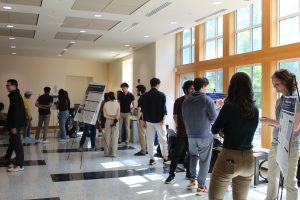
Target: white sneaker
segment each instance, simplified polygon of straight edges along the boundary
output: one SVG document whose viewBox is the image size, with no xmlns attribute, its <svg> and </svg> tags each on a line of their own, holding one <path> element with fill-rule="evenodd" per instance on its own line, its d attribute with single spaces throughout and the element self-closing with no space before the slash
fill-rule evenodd
<svg viewBox="0 0 300 200">
<path fill-rule="evenodd" d="M 8 172 L 13 172 L 24 171 L 24 167 L 16 166 L 15 166 L 11 168 L 8 168 Z"/>
<path fill-rule="evenodd" d="M 58 142 L 66 142 L 66 139 L 59 139 Z"/>
<path fill-rule="evenodd" d="M 12 163 L 8 165 L 8 168 L 12 168 L 16 166 Z"/>
<path fill-rule="evenodd" d="M 42 141 L 43 144 L 48 144 L 50 142 L 47 140 Z"/>
</svg>

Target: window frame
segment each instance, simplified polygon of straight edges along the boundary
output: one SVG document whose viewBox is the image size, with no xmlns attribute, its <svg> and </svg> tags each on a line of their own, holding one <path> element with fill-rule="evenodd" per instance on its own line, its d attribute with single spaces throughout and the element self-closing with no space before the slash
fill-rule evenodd
<svg viewBox="0 0 300 200">
<path fill-rule="evenodd" d="M 253 30 L 260 27 L 262 31 L 262 16 L 261 14 L 261 23 L 259 24 L 253 25 L 253 4 L 250 5 L 247 5 L 250 7 L 249 11 L 250 13 L 249 18 L 250 18 L 249 22 L 249 26 L 245 28 L 239 29 L 238 31 L 237 27 L 237 23 L 238 19 L 237 14 L 238 10 L 235 11 L 235 52 L 236 54 L 240 54 L 252 52 L 254 51 L 253 49 Z M 249 51 L 244 52 L 240 53 L 237 52 L 238 48 L 238 39 L 237 35 L 242 32 L 244 32 L 245 31 L 249 31 L 250 33 L 249 41 L 250 45 L 250 47 Z M 262 0 L 260 0 L 261 6 L 261 10 L 262 8 Z M 262 45 L 261 43 L 261 48 L 255 51 L 258 51 L 262 49 Z M 261 40 L 262 38 L 262 32 L 261 30 Z"/>
<path fill-rule="evenodd" d="M 183 36 L 184 31 L 182 31 L 181 48 L 181 63 L 182 65 L 194 63 L 195 61 L 195 52 L 192 51 L 195 51 L 195 27 L 192 27 L 184 30 L 190 30 L 190 44 L 185 46 L 183 44 L 184 39 Z M 183 52 L 185 49 L 189 49 L 190 54 L 189 61 L 190 62 L 184 63 L 183 62 L 184 59 Z"/>
<path fill-rule="evenodd" d="M 220 16 L 209 20 L 206 22 L 205 23 L 204 33 L 205 32 L 204 38 L 205 36 L 204 47 L 204 54 L 205 60 L 216 59 L 214 58 L 219 58 L 223 57 L 223 49 L 222 52 L 222 56 L 218 55 L 218 40 L 221 39 L 222 39 L 222 44 L 224 44 L 223 33 L 223 31 L 222 30 L 222 35 L 219 35 L 218 37 L 218 32 L 219 18 L 222 18 L 222 29 L 223 29 L 224 21 L 223 16 Z M 210 38 L 206 38 L 207 28 L 207 22 L 211 20 L 215 20 L 216 21 L 215 26 L 215 36 Z M 214 41 L 215 45 L 215 57 L 213 58 L 207 58 L 207 43 L 213 41 Z"/>
<path fill-rule="evenodd" d="M 215 72 L 216 76 L 216 80 L 215 83 L 216 89 L 215 87 L 216 91 L 214 92 L 219 93 L 223 93 L 223 83 L 224 85 L 223 76 L 222 79 L 222 88 L 218 88 L 218 72 L 221 71 L 222 71 L 222 76 L 223 74 L 223 68 L 219 68 L 215 69 L 207 70 L 204 71 L 204 75 L 207 79 L 207 72 Z M 208 92 L 212 93 L 215 91 L 210 91 Z"/>
</svg>

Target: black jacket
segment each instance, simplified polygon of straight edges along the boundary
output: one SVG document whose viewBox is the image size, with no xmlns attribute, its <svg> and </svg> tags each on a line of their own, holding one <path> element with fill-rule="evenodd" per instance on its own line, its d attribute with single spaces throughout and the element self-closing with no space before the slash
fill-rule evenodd
<svg viewBox="0 0 300 200">
<path fill-rule="evenodd" d="M 143 114 L 143 120 L 149 122 L 154 123 L 158 123 L 162 121 L 164 117 L 167 113 L 166 106 L 166 98 L 165 94 L 159 91 L 155 88 L 153 88 L 147 92 L 143 95 L 143 98 L 141 104 L 141 110 Z"/>
<path fill-rule="evenodd" d="M 26 113 L 24 103 L 21 95 L 19 89 L 17 89 L 13 91 L 8 95 L 10 102 L 10 103 L 7 116 L 7 122 L 8 128 L 19 128 L 23 127 L 27 125 Z"/>
</svg>

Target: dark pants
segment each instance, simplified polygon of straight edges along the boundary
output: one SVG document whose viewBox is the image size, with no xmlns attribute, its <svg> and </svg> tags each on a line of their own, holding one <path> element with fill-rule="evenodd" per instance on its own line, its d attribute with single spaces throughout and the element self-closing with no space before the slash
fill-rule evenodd
<svg viewBox="0 0 300 200">
<path fill-rule="evenodd" d="M 189 177 L 190 177 L 190 170 L 189 161 L 188 144 L 188 138 L 181 138 L 177 137 L 176 140 L 173 154 L 171 159 L 171 163 L 169 173 L 169 175 L 171 175 L 175 176 L 175 174 L 178 162 L 183 152 L 186 152 L 187 157 L 188 156 L 187 160 L 186 171 L 186 176 Z"/>
<path fill-rule="evenodd" d="M 94 125 L 86 124 L 84 125 L 84 129 L 80 142 L 80 146 L 81 148 L 84 144 L 86 139 L 86 137 L 90 130 L 90 134 L 91 146 L 93 148 L 95 147 L 95 143 L 96 131 L 96 126 Z"/>
<path fill-rule="evenodd" d="M 13 153 L 14 150 L 16 155 L 16 160 L 14 164 L 18 166 L 23 167 L 24 159 L 24 153 L 23 146 L 21 138 L 21 129 L 17 129 L 17 134 L 14 134 L 10 133 L 9 144 L 5 157 L 7 160 L 11 159 L 11 157 Z"/>
</svg>

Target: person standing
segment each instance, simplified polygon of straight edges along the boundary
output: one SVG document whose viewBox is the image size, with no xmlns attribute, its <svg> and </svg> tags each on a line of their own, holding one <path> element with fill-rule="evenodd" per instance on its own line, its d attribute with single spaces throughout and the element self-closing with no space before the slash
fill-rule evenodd
<svg viewBox="0 0 300 200">
<path fill-rule="evenodd" d="M 58 93 L 58 103 L 57 101 L 58 106 L 59 114 L 58 112 L 59 126 L 60 130 L 59 131 L 59 142 L 65 142 L 66 140 L 66 134 L 67 136 L 66 129 L 66 123 L 69 116 L 70 102 L 70 101 L 66 92 L 62 89 L 60 89 Z"/>
<path fill-rule="evenodd" d="M 40 132 L 43 125 L 44 125 L 43 139 L 42 143 L 44 144 L 48 143 L 47 136 L 51 113 L 50 109 L 53 103 L 53 97 L 50 96 L 51 87 L 45 87 L 44 90 L 44 94 L 38 97 L 37 102 L 36 100 L 35 106 L 38 107 L 39 114 L 38 125 L 35 136 L 36 143 L 38 143 L 40 142 L 39 138 L 40 136 Z"/>
<path fill-rule="evenodd" d="M 238 72 L 231 78 L 227 97 L 214 124 L 211 129 L 214 134 L 218 134 L 224 138 L 223 147 L 214 166 L 209 187 L 209 200 L 216 200 L 223 199 L 226 191 L 232 181 L 232 199 L 246 200 L 247 198 L 254 172 L 254 161 L 252 148 L 253 148 L 252 142 L 259 120 L 259 112 L 255 105 L 254 95 L 250 78 L 246 73 Z"/>
<path fill-rule="evenodd" d="M 273 131 L 273 136 L 272 145 L 269 152 L 268 157 L 268 174 L 267 176 L 268 180 L 267 195 L 266 200 L 272 200 L 277 199 L 280 173 L 280 169 L 278 164 L 276 160 L 277 152 L 277 148 L 279 141 L 279 124 L 282 107 L 284 96 L 297 96 L 296 85 L 295 79 L 296 77 L 292 72 L 291 74 L 288 70 L 282 69 L 275 72 L 272 76 L 272 83 L 277 92 L 283 95 L 279 98 L 278 98 L 276 102 L 275 113 L 276 119 L 272 119 L 265 117 L 261 117 L 261 122 L 274 128 Z M 299 103 L 297 100 L 296 118 L 293 132 L 290 143 L 290 150 L 288 156 L 288 162 L 286 163 L 288 171 L 287 178 L 286 176 L 284 180 L 284 184 L 286 189 L 286 200 L 298 200 L 298 191 L 296 175 L 297 171 L 297 165 L 299 157 L 300 141 L 300 131 L 298 125 L 297 125 L 300 112 L 299 107 Z"/>
<path fill-rule="evenodd" d="M 117 98 L 120 104 L 120 112 L 119 133 L 119 141 L 121 144 L 122 140 L 122 131 L 123 123 L 125 123 L 126 137 L 125 145 L 128 146 L 129 146 L 130 136 L 130 115 L 133 111 L 135 106 L 134 102 L 135 98 L 134 98 L 133 94 L 128 91 L 129 85 L 125 82 L 120 85 L 122 92 L 118 94 Z"/>
<path fill-rule="evenodd" d="M 31 123 L 32 119 L 31 110 L 29 102 L 30 99 L 32 94 L 30 91 L 26 91 L 24 94 L 24 98 L 23 99 L 26 112 L 27 124 L 23 129 L 23 140 L 25 140 L 27 142 L 31 142 L 32 140 L 31 136 L 30 138 L 30 133 L 32 125 Z"/>
<path fill-rule="evenodd" d="M 9 146 L 8 148 L 5 156 L 1 158 L 1 160 L 5 159 L 5 160 L 9 161 L 11 158 L 13 151 L 14 151 L 16 155 L 16 159 L 13 165 L 9 165 L 8 170 L 8 172 L 14 172 L 23 171 L 24 169 L 23 165 L 24 163 L 24 153 L 23 146 L 21 138 L 21 131 L 23 127 L 27 125 L 26 113 L 23 100 L 19 90 L 18 88 L 18 84 L 17 80 L 13 79 L 9 79 L 7 82 L 6 86 L 7 90 L 9 93 L 9 99 L 10 103 L 7 116 L 7 125 L 10 131 Z"/>
<path fill-rule="evenodd" d="M 120 115 L 120 106 L 118 102 L 117 102 L 115 98 L 115 94 L 113 92 L 109 92 L 108 95 L 108 101 L 104 103 L 103 112 L 104 116 L 106 120 L 105 122 L 104 143 L 104 155 L 105 157 L 112 156 L 110 157 L 115 157 L 117 156 L 118 144 L 118 136 L 119 132 L 118 128 L 119 128 L 118 122 Z"/>
<path fill-rule="evenodd" d="M 191 183 L 186 187 L 189 189 L 197 188 L 197 194 L 204 192 L 207 192 L 207 188 L 205 184 L 205 181 L 208 174 L 209 166 L 211 158 L 213 142 L 213 136 L 210 130 L 211 129 L 211 125 L 215 120 L 217 116 L 213 100 L 205 94 L 208 86 L 209 82 L 206 78 L 195 78 L 194 82 L 194 86 L 195 92 L 186 99 L 183 104 L 182 109 L 182 114 L 188 138 L 189 151 L 190 155 L 190 177 Z M 199 166 L 198 177 L 196 169 L 199 161 Z"/>
<path fill-rule="evenodd" d="M 143 85 L 138 85 L 136 86 L 137 90 L 137 96 L 139 96 L 138 103 L 137 119 L 138 133 L 139 143 L 141 147 L 141 150 L 133 155 L 138 156 L 145 156 L 146 154 L 146 137 L 145 133 L 146 131 L 143 125 L 143 115 L 141 111 L 141 107 L 142 101 L 143 96 L 146 91 L 146 87 Z"/>
<path fill-rule="evenodd" d="M 165 94 L 159 91 L 160 81 L 158 78 L 152 78 L 150 81 L 151 89 L 143 95 L 141 110 L 143 114 L 143 122 L 146 129 L 146 136 L 148 153 L 150 160 L 148 165 L 154 165 L 156 162 L 154 158 L 154 137 L 157 132 L 159 142 L 161 149 L 164 163 L 168 161 L 168 147 L 166 135 L 166 129 L 164 119 L 167 114 L 166 105 L 166 98 Z"/>
<path fill-rule="evenodd" d="M 178 162 L 183 152 L 185 152 L 188 157 L 188 160 L 186 170 L 186 178 L 190 178 L 189 159 L 188 144 L 188 140 L 185 127 L 183 120 L 182 113 L 182 106 L 185 99 L 189 97 L 194 91 L 194 82 L 190 80 L 185 82 L 182 88 L 184 92 L 185 95 L 177 99 L 176 100 L 174 104 L 173 113 L 173 117 L 176 127 L 176 140 L 174 148 L 174 153 L 171 158 L 171 164 L 169 170 L 169 175 L 165 182 L 167 184 L 171 183 L 175 176 L 175 174 Z"/>
</svg>

